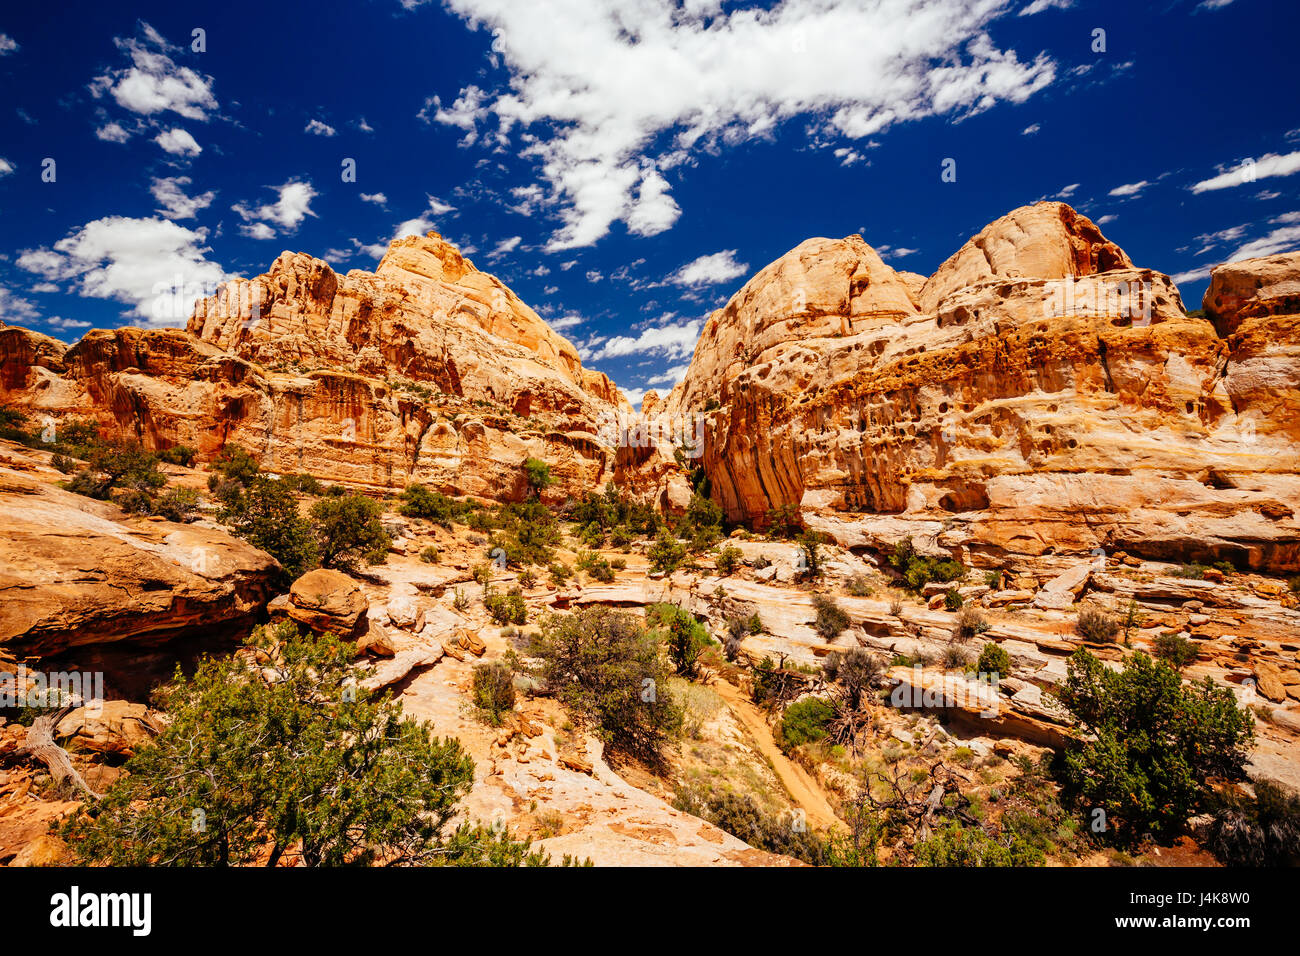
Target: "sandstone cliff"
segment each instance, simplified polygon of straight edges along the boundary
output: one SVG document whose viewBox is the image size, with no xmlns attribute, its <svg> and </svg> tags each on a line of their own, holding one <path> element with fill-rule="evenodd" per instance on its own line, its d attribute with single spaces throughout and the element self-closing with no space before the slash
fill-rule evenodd
<svg viewBox="0 0 1300 956">
<path fill-rule="evenodd" d="M 188 444 L 205 460 L 229 441 L 254 451 L 267 471 L 311 473 L 322 480 L 393 489 L 417 480 L 451 493 L 509 499 L 526 493 L 520 463 L 530 454 L 551 463 L 557 498 L 598 487 L 614 473 L 614 449 L 599 443 L 601 420 L 630 407 L 607 376 L 583 368 L 575 349 L 495 277 L 480 272 L 451 245 L 434 234 L 395 240 L 374 274 L 355 270 L 340 277 L 325 262 L 303 254 L 283 253 L 264 276 L 231 282 L 197 305 L 186 330 L 129 328 L 92 331 L 71 348 L 24 329 L 0 329 L 0 398 L 55 423 L 66 416 L 89 416 L 153 449 Z"/>
<path fill-rule="evenodd" d="M 845 543 L 880 546 L 908 533 L 923 544 L 979 562 L 1121 548 L 1155 558 L 1234 561 L 1243 566 L 1291 571 L 1300 567 L 1297 334 L 1294 260 L 1241 263 L 1219 270 L 1206 300 L 1240 288 L 1214 321 L 1186 315 L 1176 288 L 1165 275 L 1137 267 L 1087 219 L 1062 203 L 1041 203 L 1014 211 L 983 229 L 916 290 L 859 238 L 809 240 L 760 272 L 706 323 L 687 376 L 667 399 L 670 414 L 706 413 L 708 425 L 703 464 L 730 519 L 762 521 L 771 507 L 797 505 Z M 1269 279 L 1257 285 L 1253 270 L 1266 268 Z"/>
</svg>

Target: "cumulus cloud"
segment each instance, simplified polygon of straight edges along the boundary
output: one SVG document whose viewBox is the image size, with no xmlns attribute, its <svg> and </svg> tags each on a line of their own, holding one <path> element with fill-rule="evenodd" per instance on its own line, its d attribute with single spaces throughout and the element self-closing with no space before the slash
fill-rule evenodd
<svg viewBox="0 0 1300 956">
<path fill-rule="evenodd" d="M 0 32 L 0 56 L 6 56 L 15 52 L 20 48 L 19 44 L 6 34 Z"/>
<path fill-rule="evenodd" d="M 202 149 L 189 132 L 182 128 L 173 128 L 162 132 L 153 140 L 167 152 L 174 155 L 193 157 L 201 153 Z"/>
<path fill-rule="evenodd" d="M 158 211 L 168 218 L 174 220 L 192 218 L 200 211 L 210 205 L 215 196 L 214 190 L 191 196 L 186 193 L 184 188 L 192 185 L 192 180 L 186 176 L 179 177 L 153 178 L 151 186 L 151 193 L 159 205 Z"/>
<path fill-rule="evenodd" d="M 11 162 L 0 156 L 0 178 L 10 175 L 15 171 L 15 167 Z"/>
<path fill-rule="evenodd" d="M 231 207 L 248 225 L 241 227 L 241 232 L 251 238 L 264 239 L 272 238 L 276 233 L 271 224 L 278 226 L 281 231 L 290 232 L 296 230 L 306 216 L 313 215 L 310 205 L 317 193 L 309 182 L 290 181 L 278 187 L 268 187 L 276 190 L 279 195 L 275 203 L 252 206 L 246 203 L 236 203 Z"/>
<path fill-rule="evenodd" d="M 110 122 L 96 130 L 96 137 L 103 141 L 112 142 L 121 144 L 126 142 L 130 139 L 131 133 L 126 130 L 122 125 L 116 122 Z"/>
<path fill-rule="evenodd" d="M 1034 123 L 1022 130 L 1022 135 L 1031 136 L 1037 133 L 1041 130 L 1041 124 Z"/>
<path fill-rule="evenodd" d="M 662 325 L 645 329 L 637 337 L 615 336 L 603 341 L 599 348 L 584 357 L 590 361 L 634 355 L 650 355 L 659 354 L 671 359 L 680 358 L 693 353 L 702 323 L 699 318 L 683 322 L 667 322 Z"/>
<path fill-rule="evenodd" d="M 717 284 L 733 280 L 745 274 L 749 268 L 748 264 L 736 261 L 737 250 L 731 249 L 700 257 L 684 265 L 668 277 L 668 281 L 676 285 L 687 287 L 697 287 Z"/>
<path fill-rule="evenodd" d="M 29 321 L 39 316 L 39 311 L 35 304 L 29 300 L 15 294 L 7 288 L 0 286 L 0 315 L 7 321 Z"/>
<path fill-rule="evenodd" d="M 494 150 L 517 137 L 525 157 L 536 161 L 561 224 L 548 246 L 553 250 L 591 245 L 620 221 L 636 234 L 651 235 L 671 227 L 681 213 L 664 173 L 697 152 L 768 136 L 784 121 L 803 116 L 821 140 L 866 139 L 895 124 L 931 115 L 967 116 L 1003 102 L 1022 102 L 1054 80 L 1057 66 L 1044 53 L 1025 63 L 1012 51 L 997 48 L 985 30 L 990 22 L 1008 12 L 1007 0 L 878 0 L 853 4 L 824 0 L 788 0 L 769 10 L 724 8 L 719 0 L 660 5 L 633 0 L 534 0 L 446 0 L 446 5 L 474 25 L 494 34 L 494 56 L 510 73 L 508 85 L 492 91 L 468 85 L 450 106 L 432 96 L 420 114 L 424 119 L 466 130 L 465 143 L 488 137 Z M 480 130 L 495 120 L 496 131 Z"/>
<path fill-rule="evenodd" d="M 387 204 L 387 197 L 383 192 L 371 194 L 360 193 L 360 198 L 365 202 L 382 206 Z"/>
<path fill-rule="evenodd" d="M 17 266 L 51 280 L 76 280 L 82 296 L 114 300 L 131 305 L 133 314 L 147 322 L 175 325 L 186 320 L 196 300 L 212 293 L 227 276 L 220 264 L 207 260 L 206 229 L 190 230 L 162 218 L 141 219 L 117 216 L 91 221 L 50 248 L 27 250 L 18 257 Z"/>
<path fill-rule="evenodd" d="M 455 207 L 442 201 L 435 196 L 429 195 L 427 211 L 420 216 L 405 221 L 399 224 L 394 231 L 393 240 L 409 236 L 423 236 L 430 231 L 435 229 L 435 217 L 446 216 L 455 211 Z"/>
<path fill-rule="evenodd" d="M 336 135 L 335 128 L 317 119 L 312 119 L 305 128 L 304 132 L 309 134 L 327 137 L 332 137 Z"/>
<path fill-rule="evenodd" d="M 1300 150 L 1283 155 L 1267 154 L 1255 161 L 1245 161 L 1232 169 L 1213 177 L 1194 184 L 1190 189 L 1195 193 L 1225 189 L 1251 183 L 1258 179 L 1279 176 L 1288 176 L 1300 171 Z"/>
<path fill-rule="evenodd" d="M 497 260 L 518 248 L 522 240 L 522 236 L 513 236 L 500 241 L 488 254 L 488 258 L 491 262 Z"/>
<path fill-rule="evenodd" d="M 190 120 L 205 121 L 210 112 L 219 108 L 212 91 L 212 79 L 176 63 L 169 54 L 178 52 L 178 48 L 170 44 L 148 23 L 140 23 L 141 36 L 137 38 L 114 38 L 114 44 L 132 60 L 130 67 L 110 71 L 96 78 L 91 85 L 91 92 L 98 97 L 109 94 L 119 106 L 139 115 L 153 116 L 170 111 Z"/>
</svg>

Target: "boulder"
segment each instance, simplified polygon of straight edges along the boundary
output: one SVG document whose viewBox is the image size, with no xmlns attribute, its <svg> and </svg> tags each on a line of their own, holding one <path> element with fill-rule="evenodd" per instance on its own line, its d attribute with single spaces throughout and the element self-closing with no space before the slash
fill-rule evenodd
<svg viewBox="0 0 1300 956">
<path fill-rule="evenodd" d="M 154 713 L 146 705 L 120 700 L 108 700 L 96 705 L 76 709 L 64 716 L 55 728 L 54 735 L 68 749 L 83 750 L 129 757 L 139 747 L 149 742 L 161 727 Z"/>
<path fill-rule="evenodd" d="M 289 617 L 318 635 L 329 633 L 346 638 L 354 638 L 366 623 L 367 601 L 359 586 L 344 573 L 331 569 L 318 569 L 308 572 L 293 583 L 290 592 L 290 602 L 287 612 Z"/>
</svg>

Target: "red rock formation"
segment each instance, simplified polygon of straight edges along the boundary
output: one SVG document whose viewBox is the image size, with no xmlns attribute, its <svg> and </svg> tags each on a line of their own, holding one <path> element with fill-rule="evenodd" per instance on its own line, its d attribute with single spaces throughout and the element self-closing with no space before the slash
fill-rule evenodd
<svg viewBox="0 0 1300 956">
<path fill-rule="evenodd" d="M 1137 267 L 1086 218 L 1057 202 L 1016 210 L 984 229 L 926 280 L 915 304 L 907 284 L 859 239 L 809 240 L 759 273 L 707 322 L 686 378 L 668 397 L 669 413 L 708 415 L 703 465 L 729 518 L 762 521 L 769 507 L 798 504 L 826 530 L 856 544 L 883 544 L 909 533 L 962 556 L 1031 557 L 1057 552 L 1118 548 L 1179 560 L 1233 560 L 1252 567 L 1293 570 L 1300 567 L 1295 391 L 1295 318 L 1269 313 L 1224 340 L 1209 320 L 1187 316 L 1169 278 Z M 1288 298 L 1270 293 L 1265 298 L 1286 312 Z M 1258 302 L 1244 310 L 1251 315 L 1275 308 Z"/>
</svg>

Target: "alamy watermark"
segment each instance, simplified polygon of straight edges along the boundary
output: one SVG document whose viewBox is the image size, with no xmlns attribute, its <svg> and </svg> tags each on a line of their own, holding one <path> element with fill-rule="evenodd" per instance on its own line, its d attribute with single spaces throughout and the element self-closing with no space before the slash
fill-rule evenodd
<svg viewBox="0 0 1300 956">
<path fill-rule="evenodd" d="M 640 414 L 606 410 L 598 418 L 597 440 L 610 447 L 650 448 L 660 444 L 671 444 L 689 458 L 698 458 L 703 455 L 705 444 L 705 416 L 699 413 L 679 416 L 661 415 L 647 417 Z"/>
<path fill-rule="evenodd" d="M 82 706 L 92 716 L 102 712 L 104 700 L 104 674 L 97 671 L 34 671 L 20 664 L 14 672 L 0 672 L 0 710 L 26 708 L 56 708 L 66 706 Z"/>
</svg>

